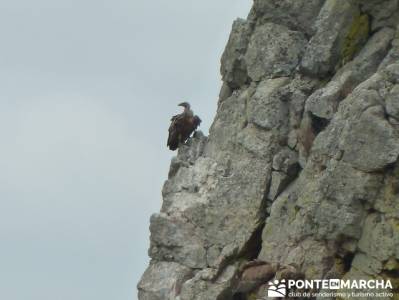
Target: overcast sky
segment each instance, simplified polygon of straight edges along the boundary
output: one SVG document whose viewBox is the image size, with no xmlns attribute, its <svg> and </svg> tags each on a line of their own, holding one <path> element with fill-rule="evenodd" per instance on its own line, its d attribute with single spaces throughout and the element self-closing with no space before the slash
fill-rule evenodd
<svg viewBox="0 0 399 300">
<path fill-rule="evenodd" d="M 149 216 L 160 209 L 162 184 L 166 178 L 171 156 L 175 155 L 165 147 L 170 116 L 180 111 L 176 104 L 184 100 L 191 102 L 194 110 L 203 119 L 202 128 L 206 133 L 214 116 L 220 84 L 219 61 L 234 18 L 247 16 L 252 0 L 161 0 L 157 1 L 133 0 L 15 0 L 0 2 L 0 246 L 0 300 L 117 300 L 136 299 L 136 285 L 148 262 L 147 251 L 149 244 Z"/>
</svg>

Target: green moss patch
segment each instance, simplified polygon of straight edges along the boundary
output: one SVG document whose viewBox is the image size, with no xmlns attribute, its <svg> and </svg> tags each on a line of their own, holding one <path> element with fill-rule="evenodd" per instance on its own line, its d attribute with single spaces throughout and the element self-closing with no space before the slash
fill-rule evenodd
<svg viewBox="0 0 399 300">
<path fill-rule="evenodd" d="M 344 40 L 341 55 L 341 66 L 352 60 L 355 55 L 359 52 L 364 44 L 367 40 L 369 36 L 370 32 L 370 27 L 369 18 L 367 14 L 363 14 L 355 17 L 353 22 L 349 30 L 347 35 Z"/>
</svg>

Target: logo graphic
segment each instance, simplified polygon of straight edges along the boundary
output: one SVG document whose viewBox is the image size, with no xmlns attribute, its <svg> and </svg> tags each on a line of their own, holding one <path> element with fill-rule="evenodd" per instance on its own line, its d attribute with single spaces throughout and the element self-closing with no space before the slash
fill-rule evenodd
<svg viewBox="0 0 399 300">
<path fill-rule="evenodd" d="M 391 281 L 379 280 L 374 279 L 367 280 L 363 279 L 355 280 L 329 279 L 297 280 L 287 279 L 269 281 L 267 287 L 267 296 L 259 299 L 260 300 L 279 298 L 284 298 L 289 295 L 290 298 L 317 298 L 317 299 L 325 297 L 343 298 L 362 297 L 367 294 L 370 299 L 381 298 L 392 298 L 394 294 L 392 293 L 393 287 Z M 380 291 L 383 289 L 387 290 L 384 292 Z"/>
<path fill-rule="evenodd" d="M 269 297 L 275 297 L 284 298 L 286 295 L 287 290 L 285 282 L 285 279 L 284 279 L 280 281 L 279 280 L 275 280 L 272 282 L 267 283 L 269 284 L 267 295 Z"/>
<path fill-rule="evenodd" d="M 329 289 L 334 290 L 340 289 L 340 279 L 330 279 L 329 282 Z"/>
</svg>

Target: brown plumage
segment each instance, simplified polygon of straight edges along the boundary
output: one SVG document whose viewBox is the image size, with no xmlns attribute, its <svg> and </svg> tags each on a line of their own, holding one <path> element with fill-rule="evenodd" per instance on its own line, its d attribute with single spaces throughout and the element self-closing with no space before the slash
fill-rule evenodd
<svg viewBox="0 0 399 300">
<path fill-rule="evenodd" d="M 169 128 L 169 134 L 167 144 L 170 150 L 176 150 L 180 144 L 185 142 L 201 123 L 201 119 L 197 116 L 193 114 L 193 112 L 190 108 L 190 103 L 184 102 L 178 105 L 184 107 L 184 111 L 180 114 L 176 115 L 171 118 L 171 124 Z"/>
</svg>

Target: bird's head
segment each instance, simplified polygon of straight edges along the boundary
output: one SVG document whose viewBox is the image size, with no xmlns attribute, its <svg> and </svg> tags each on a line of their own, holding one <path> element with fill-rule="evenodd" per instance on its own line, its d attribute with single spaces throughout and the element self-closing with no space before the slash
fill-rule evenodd
<svg viewBox="0 0 399 300">
<path fill-rule="evenodd" d="M 180 106 L 181 106 L 185 108 L 186 109 L 190 109 L 190 104 L 187 102 L 183 102 L 177 105 Z"/>
</svg>

